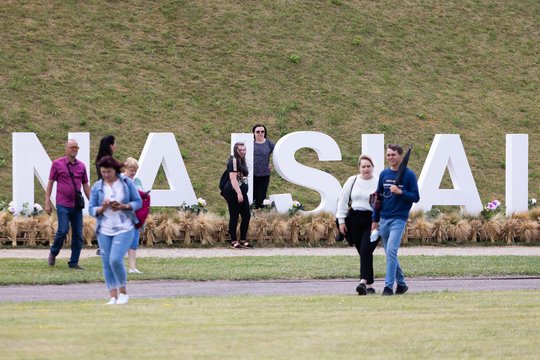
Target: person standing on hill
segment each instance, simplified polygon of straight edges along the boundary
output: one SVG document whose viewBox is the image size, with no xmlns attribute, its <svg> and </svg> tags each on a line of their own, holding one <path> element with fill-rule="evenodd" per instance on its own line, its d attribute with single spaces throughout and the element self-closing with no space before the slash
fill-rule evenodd
<svg viewBox="0 0 540 360">
<path fill-rule="evenodd" d="M 254 136 L 253 183 L 253 193 L 255 208 L 257 209 L 262 208 L 263 201 L 266 199 L 272 167 L 270 163 L 270 156 L 274 150 L 275 144 L 267 138 L 267 130 L 265 126 L 261 124 L 257 124 L 252 129 Z"/>
<path fill-rule="evenodd" d="M 382 194 L 381 205 L 380 209 L 374 209 L 372 220 L 372 230 L 379 228 L 379 232 L 386 254 L 386 269 L 385 286 L 381 295 L 394 295 L 394 285 L 397 281 L 396 294 L 404 294 L 409 289 L 405 281 L 405 277 L 397 257 L 398 251 L 412 204 L 420 199 L 416 176 L 414 172 L 405 166 L 400 169 L 403 158 L 403 148 L 397 144 L 387 144 L 386 159 L 390 166 L 381 172 L 378 182 L 377 193 Z M 396 185 L 398 174 L 401 179 Z"/>
<path fill-rule="evenodd" d="M 95 162 L 96 171 L 98 180 L 103 179 L 99 168 L 98 163 L 103 157 L 108 156 L 113 156 L 116 149 L 115 137 L 112 135 L 108 135 L 101 138 L 99 147 Z M 96 255 L 100 255 L 99 243 L 96 251 Z"/>
<path fill-rule="evenodd" d="M 229 223 L 230 245 L 233 249 L 252 248 L 252 244 L 247 241 L 247 235 L 250 218 L 250 213 L 249 202 L 247 193 L 248 189 L 247 177 L 249 172 L 245 157 L 246 155 L 246 148 L 244 143 L 237 142 L 233 148 L 233 155 L 231 155 L 227 165 L 227 170 L 229 177 L 223 191 L 223 195 L 227 202 L 229 211 Z M 240 241 L 237 240 L 237 226 L 240 215 L 242 219 L 240 226 Z"/>
<path fill-rule="evenodd" d="M 139 245 L 140 233 L 142 229 L 134 229 L 134 233 L 133 240 L 129 248 L 128 253 L 128 258 L 129 266 L 128 273 L 141 274 L 143 273 L 137 269 L 136 264 L 136 252 Z M 132 157 L 128 157 L 124 163 L 125 168 L 123 175 L 131 179 L 137 190 L 142 190 L 143 188 L 140 179 L 135 176 L 139 167 L 138 161 Z"/>
<path fill-rule="evenodd" d="M 57 182 L 56 200 L 56 204 L 58 223 L 58 227 L 48 258 L 48 265 L 55 266 L 56 258 L 62 247 L 71 224 L 72 235 L 71 246 L 71 257 L 68 263 L 69 268 L 77 270 L 85 270 L 78 264 L 83 242 L 83 219 L 82 208 L 77 208 L 75 198 L 77 193 L 81 188 L 81 184 L 87 198 L 90 198 L 90 189 L 85 164 L 76 159 L 79 148 L 77 140 L 69 139 L 65 146 L 65 156 L 53 161 L 50 172 L 49 179 L 45 193 L 45 212 L 50 215 L 52 210 L 51 196 L 54 182 Z"/>
<path fill-rule="evenodd" d="M 99 147 L 95 162 L 96 171 L 98 180 L 102 178 L 101 172 L 97 164 L 100 159 L 106 156 L 114 156 L 116 149 L 115 137 L 113 135 L 109 135 L 101 138 Z"/>
</svg>

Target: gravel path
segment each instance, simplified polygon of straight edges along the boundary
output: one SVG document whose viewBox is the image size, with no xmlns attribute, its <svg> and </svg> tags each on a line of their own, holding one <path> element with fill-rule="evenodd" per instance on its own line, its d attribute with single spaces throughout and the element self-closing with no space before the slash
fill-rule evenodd
<svg viewBox="0 0 540 360">
<path fill-rule="evenodd" d="M 137 257 L 155 257 L 159 258 L 182 257 L 221 257 L 246 256 L 357 256 L 356 249 L 344 247 L 320 248 L 314 247 L 312 248 L 257 248 L 246 250 L 235 250 L 227 248 L 207 248 L 203 249 L 181 248 L 138 248 Z M 448 255 L 465 256 L 507 256 L 511 255 L 522 256 L 540 256 L 540 247 L 526 246 L 507 246 L 497 247 L 493 246 L 461 247 L 447 247 L 420 246 L 416 247 L 400 247 L 399 256 L 421 255 L 444 256 Z M 0 258 L 23 258 L 46 259 L 48 255 L 49 249 L 10 248 L 8 249 L 0 249 Z M 82 249 L 81 258 L 87 258 L 96 256 L 95 249 Z M 70 255 L 69 249 L 63 249 L 59 255 L 59 259 L 67 259 Z M 375 251 L 375 255 L 384 255 L 384 249 L 380 245 Z"/>
</svg>

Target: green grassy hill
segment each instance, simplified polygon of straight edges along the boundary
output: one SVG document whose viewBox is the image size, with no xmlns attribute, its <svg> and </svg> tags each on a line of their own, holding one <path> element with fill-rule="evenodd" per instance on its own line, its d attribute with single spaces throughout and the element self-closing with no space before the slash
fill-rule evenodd
<svg viewBox="0 0 540 360">
<path fill-rule="evenodd" d="M 90 131 L 94 158 L 100 137 L 111 133 L 118 138 L 118 158 L 139 157 L 149 132 L 175 132 L 196 193 L 208 201 L 211 210 L 223 212 L 225 207 L 216 186 L 228 155 L 230 132 L 249 132 L 256 121 L 268 124 L 270 138 L 277 141 L 283 134 L 300 130 L 322 131 L 335 139 L 343 152 L 343 162 L 319 164 L 313 151 L 300 151 L 297 158 L 304 163 L 331 172 L 342 182 L 355 171 L 361 133 L 384 133 L 388 142 L 415 143 L 411 166 L 419 175 L 435 133 L 460 133 L 483 202 L 504 197 L 505 133 L 528 133 L 530 145 L 530 197 L 539 197 L 540 176 L 540 98 L 538 62 L 540 58 L 540 2 L 532 0 L 479 1 L 314 1 L 265 0 L 261 1 L 138 1 L 114 2 L 98 0 L 85 2 L 3 1 L 0 11 L 0 199 L 11 199 L 11 132 L 35 131 L 52 158 L 62 155 L 62 145 L 69 131 Z M 318 194 L 285 182 L 276 175 L 272 179 L 270 193 L 290 192 L 309 209 L 319 202 Z M 166 184 L 161 173 L 160 185 Z"/>
</svg>

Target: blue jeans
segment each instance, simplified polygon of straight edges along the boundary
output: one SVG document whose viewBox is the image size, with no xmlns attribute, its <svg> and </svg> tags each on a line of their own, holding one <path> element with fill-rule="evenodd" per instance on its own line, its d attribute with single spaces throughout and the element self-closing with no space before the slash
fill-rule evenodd
<svg viewBox="0 0 540 360">
<path fill-rule="evenodd" d="M 401 240 L 406 224 L 407 220 L 398 218 L 384 219 L 380 218 L 379 231 L 385 251 L 386 257 L 386 268 L 385 287 L 392 289 L 396 280 L 398 285 L 406 285 L 405 281 L 405 277 L 398 260 L 397 255 Z"/>
<path fill-rule="evenodd" d="M 83 237 L 82 233 L 83 227 L 83 219 L 82 210 L 73 208 L 65 207 L 57 204 L 58 228 L 52 245 L 50 251 L 53 256 L 57 256 L 59 253 L 62 247 L 69 229 L 70 223 L 71 223 L 72 234 L 71 249 L 71 256 L 68 265 L 72 266 L 78 264 L 81 251 L 83 244 Z"/>
<path fill-rule="evenodd" d="M 139 245 L 140 233 L 140 232 L 142 229 L 134 229 L 133 237 L 132 242 L 130 245 L 129 249 L 133 250 L 137 250 Z"/>
<path fill-rule="evenodd" d="M 98 233 L 97 237 L 100 249 L 104 275 L 106 285 L 109 290 L 125 287 L 127 282 L 127 276 L 123 258 L 127 252 L 133 240 L 133 232 L 137 229 L 132 229 L 132 230 L 111 236 Z"/>
</svg>

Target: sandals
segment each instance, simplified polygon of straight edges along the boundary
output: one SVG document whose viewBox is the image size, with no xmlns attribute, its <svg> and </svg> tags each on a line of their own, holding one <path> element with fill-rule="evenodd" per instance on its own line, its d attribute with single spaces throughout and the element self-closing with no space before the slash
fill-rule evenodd
<svg viewBox="0 0 540 360">
<path fill-rule="evenodd" d="M 234 241 L 230 243 L 230 247 L 234 249 L 241 249 L 243 248 L 238 241 Z"/>
<path fill-rule="evenodd" d="M 246 240 L 242 241 L 240 241 L 240 246 L 242 246 L 244 248 L 253 248 L 253 245 Z"/>
<path fill-rule="evenodd" d="M 246 249 L 253 248 L 253 245 L 247 241 L 246 240 L 238 242 L 239 241 L 233 241 L 230 243 L 230 247 L 234 249 Z"/>
</svg>

